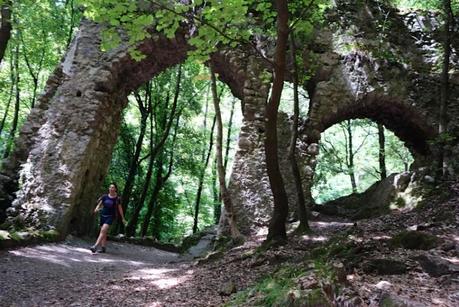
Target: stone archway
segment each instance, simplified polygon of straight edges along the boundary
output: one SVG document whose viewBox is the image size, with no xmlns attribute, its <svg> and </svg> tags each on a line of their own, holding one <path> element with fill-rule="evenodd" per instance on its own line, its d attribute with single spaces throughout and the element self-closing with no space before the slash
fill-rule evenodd
<svg viewBox="0 0 459 307">
<path fill-rule="evenodd" d="M 24 125 L 16 142 L 15 152 L 4 165 L 1 181 L 2 195 L 0 211 L 8 211 L 8 223 L 16 223 L 24 227 L 44 230 L 55 229 L 64 237 L 70 230 L 82 235 L 90 231 L 91 210 L 109 164 L 112 150 L 117 139 L 122 109 L 127 105 L 127 95 L 142 84 L 167 68 L 184 61 L 190 48 L 185 37 L 186 29 L 182 29 L 173 39 L 168 39 L 159 34 L 153 33 L 152 38 L 144 41 L 138 48 L 147 56 L 142 61 L 136 62 L 131 59 L 125 45 L 105 53 L 100 50 L 100 26 L 87 20 L 83 20 L 79 31 L 65 57 L 49 80 L 44 94 Z M 240 51 L 221 51 L 213 55 L 211 60 L 221 79 L 229 85 L 233 93 L 240 98 L 246 97 L 244 101 L 245 109 L 250 110 L 252 94 L 243 95 L 247 76 L 247 63 L 251 58 L 249 54 L 239 57 Z"/>
<path fill-rule="evenodd" d="M 9 220 L 34 228 L 55 227 L 63 236 L 71 229 L 83 234 L 88 231 L 89 208 L 93 205 L 95 195 L 107 170 L 109 160 L 118 132 L 118 124 L 128 93 L 163 70 L 184 60 L 189 47 L 186 42 L 186 29 L 181 29 L 172 40 L 152 32 L 152 37 L 138 46 L 148 56 L 140 62 L 132 62 L 124 45 L 107 53 L 100 52 L 99 27 L 92 22 L 83 21 L 79 32 L 65 58 L 50 79 L 37 107 L 32 111 L 17 140 L 14 154 L 5 162 L 0 179 L 0 216 L 8 209 Z M 302 131 L 302 139 L 298 146 L 301 158 L 304 190 L 308 191 L 313 176 L 321 131 L 335 122 L 353 117 L 369 117 L 381 122 L 396 132 L 421 157 L 431 157 L 426 141 L 435 135 L 433 128 L 437 126 L 436 93 L 431 89 L 438 86 L 437 74 L 432 73 L 431 48 L 423 48 L 435 39 L 431 30 L 409 28 L 413 16 L 402 16 L 391 10 L 385 16 L 398 30 L 387 36 L 384 47 L 393 51 L 405 62 L 389 61 L 378 57 L 374 45 L 380 39 L 377 24 L 368 21 L 383 17 L 379 6 L 370 1 L 363 6 L 347 1 L 335 0 L 336 7 L 327 16 L 327 25 L 318 32 L 314 41 L 303 48 L 305 68 L 317 67 L 308 85 L 309 95 L 312 99 L 308 117 Z M 241 229 L 246 233 L 268 222 L 271 210 L 271 193 L 264 166 L 264 108 L 270 87 L 259 78 L 264 67 L 250 52 L 239 49 L 217 52 L 211 59 L 222 81 L 229 85 L 234 95 L 242 99 L 244 118 L 230 184 Z M 455 136 L 459 135 L 459 100 L 453 99 L 450 105 L 450 130 Z M 457 141 L 451 151 L 459 154 Z M 455 86 L 451 91 L 459 91 L 457 77 Z M 412 39 L 419 36 L 422 45 Z M 284 174 L 288 167 L 283 165 Z"/>
</svg>

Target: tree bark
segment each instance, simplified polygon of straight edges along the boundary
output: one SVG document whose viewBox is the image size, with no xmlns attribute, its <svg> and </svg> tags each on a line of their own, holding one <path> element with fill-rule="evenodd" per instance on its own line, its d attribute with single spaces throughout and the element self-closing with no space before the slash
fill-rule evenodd
<svg viewBox="0 0 459 307">
<path fill-rule="evenodd" d="M 206 168 L 207 168 L 212 150 L 213 144 L 213 136 L 216 120 L 216 116 L 214 116 L 210 134 L 208 150 L 203 168 L 200 174 L 196 199 L 195 205 L 194 220 L 193 227 L 192 229 L 193 233 L 196 233 L 198 229 L 198 220 L 199 216 L 200 202 L 202 191 L 205 173 Z"/>
<path fill-rule="evenodd" d="M 2 5 L 1 8 L 1 15 L 0 38 L 0 64 L 1 64 L 7 48 L 8 42 L 11 36 L 12 25 L 11 20 L 11 1 L 8 1 Z"/>
<path fill-rule="evenodd" d="M 10 55 L 10 68 L 11 66 L 10 73 L 10 81 L 11 81 L 9 93 L 8 98 L 8 100 L 2 120 L 0 124 L 0 137 L 2 134 L 3 130 L 5 126 L 7 116 L 10 108 L 11 102 L 13 98 L 15 86 L 15 78 L 14 69 L 12 69 L 13 65 L 13 61 L 14 57 Z"/>
<path fill-rule="evenodd" d="M 346 123 L 346 127 L 348 139 L 348 160 L 347 162 L 349 175 L 350 177 L 352 189 L 353 193 L 357 193 L 357 187 L 355 178 L 354 165 L 354 159 L 353 142 L 352 129 L 351 124 L 351 120 L 347 120 Z"/>
<path fill-rule="evenodd" d="M 439 125 L 438 130 L 440 137 L 438 159 L 438 167 L 437 176 L 443 178 L 447 177 L 447 164 L 445 160 L 445 134 L 447 131 L 448 120 L 447 113 L 449 94 L 449 70 L 451 51 L 451 29 L 454 22 L 451 4 L 451 0 L 443 0 L 442 3 L 445 16 L 443 50 L 443 60 L 441 78 L 440 110 Z"/>
<path fill-rule="evenodd" d="M 173 163 L 174 149 L 180 116 L 178 114 L 175 126 L 174 133 L 171 146 L 171 150 L 167 173 L 163 177 L 163 168 L 164 160 L 162 156 L 158 159 L 156 167 L 156 175 L 155 186 L 151 196 L 141 229 L 141 236 L 143 237 L 147 234 L 148 228 L 150 224 L 153 213 L 158 210 L 157 200 L 159 193 L 169 178 L 172 172 Z"/>
<path fill-rule="evenodd" d="M 212 189 L 213 199 L 214 217 L 214 221 L 216 225 L 217 223 L 218 225 L 221 214 L 221 199 L 219 191 L 216 184 L 217 180 L 217 161 L 215 156 L 212 168 Z"/>
<path fill-rule="evenodd" d="M 385 140 L 384 127 L 383 125 L 378 123 L 377 125 L 378 127 L 378 131 L 379 151 L 379 163 L 381 181 L 387 177 L 387 173 L 385 159 Z"/>
<path fill-rule="evenodd" d="M 296 189 L 298 211 L 298 215 L 300 222 L 297 231 L 301 232 L 310 231 L 310 228 L 308 222 L 308 214 L 304 196 L 300 173 L 296 159 L 296 146 L 298 135 L 299 107 L 298 82 L 298 72 L 296 58 L 296 48 L 293 33 L 291 33 L 290 42 L 291 59 L 293 66 L 293 79 L 294 101 L 294 109 L 293 122 L 291 128 L 291 137 L 289 147 L 288 157 L 290 161 L 291 167 Z"/>
<path fill-rule="evenodd" d="M 150 126 L 151 133 L 150 134 L 151 139 L 150 144 L 150 153 L 145 157 L 149 157 L 149 163 L 144 185 L 141 196 L 138 203 L 135 207 L 127 228 L 126 229 L 126 235 L 131 236 L 135 235 L 135 230 L 137 226 L 138 220 L 140 213 L 145 201 L 149 187 L 152 175 L 153 169 L 153 163 L 159 151 L 163 146 L 167 139 L 169 135 L 173 120 L 175 116 L 177 107 L 178 99 L 180 91 L 181 73 L 181 64 L 178 69 L 177 76 L 177 80 L 175 91 L 174 98 L 169 119 L 165 121 L 165 126 L 163 130 L 163 134 L 159 142 L 153 147 L 153 123 L 150 116 L 151 123 Z M 167 113 L 167 109 L 163 111 Z M 151 111 L 153 109 L 150 107 Z"/>
<path fill-rule="evenodd" d="M 211 67 L 211 80 L 212 94 L 217 124 L 216 156 L 217 160 L 217 169 L 219 182 L 220 192 L 222 199 L 227 219 L 230 227 L 231 236 L 234 240 L 242 236 L 241 235 L 238 229 L 235 221 L 234 210 L 230 194 L 226 186 L 226 174 L 224 166 L 223 157 L 222 147 L 223 143 L 223 126 L 220 108 L 220 102 L 217 93 L 216 79 L 215 74 Z"/>
<path fill-rule="evenodd" d="M 9 155 L 11 151 L 14 141 L 15 134 L 17 129 L 19 117 L 20 101 L 20 90 L 19 83 L 20 79 L 19 74 L 19 44 L 17 44 L 15 48 L 14 56 L 15 84 L 15 104 L 13 120 L 7 142 L 7 145 L 2 159 L 6 159 Z"/>
<path fill-rule="evenodd" d="M 277 12 L 277 36 L 274 60 L 274 76 L 270 101 L 266 106 L 265 141 L 266 167 L 274 200 L 274 207 L 267 237 L 267 241 L 285 240 L 287 237 L 285 224 L 288 213 L 288 200 L 278 162 L 277 125 L 277 121 L 278 109 L 283 88 L 286 63 L 286 52 L 289 32 L 288 25 L 288 8 L 287 1 L 283 0 L 276 0 L 275 4 Z"/>
<path fill-rule="evenodd" d="M 233 120 L 235 104 L 236 100 L 234 99 L 233 98 L 232 102 L 229 120 L 227 133 L 226 144 L 225 154 L 224 163 L 224 167 L 225 171 L 227 170 L 227 166 L 229 158 L 229 153 L 231 140 L 231 136 Z"/>
<path fill-rule="evenodd" d="M 135 177 L 137 173 L 139 165 L 139 160 L 146 131 L 148 118 L 151 112 L 150 108 L 151 104 L 151 84 L 149 81 L 145 87 L 145 104 L 139 94 L 135 92 L 135 96 L 141 116 L 140 123 L 140 128 L 139 135 L 136 142 L 135 148 L 134 155 L 130 163 L 128 174 L 125 183 L 121 198 L 122 200 L 123 212 L 127 212 L 127 210 L 130 200 L 135 181 Z M 124 232 L 124 226 L 119 222 L 119 228 L 120 232 Z"/>
</svg>

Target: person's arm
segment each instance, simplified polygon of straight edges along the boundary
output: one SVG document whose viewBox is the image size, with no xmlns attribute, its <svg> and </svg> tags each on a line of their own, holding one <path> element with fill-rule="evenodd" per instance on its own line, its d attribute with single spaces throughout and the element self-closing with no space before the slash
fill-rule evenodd
<svg viewBox="0 0 459 307">
<path fill-rule="evenodd" d="M 95 214 L 99 211 L 101 210 L 102 206 L 102 199 L 100 199 L 99 198 L 98 203 L 95 209 L 94 210 L 94 214 Z"/>
<path fill-rule="evenodd" d="M 125 219 L 123 209 L 120 201 L 118 204 L 118 210 L 120 215 L 122 219 L 123 224 L 126 225 L 127 223 L 127 221 Z"/>
</svg>

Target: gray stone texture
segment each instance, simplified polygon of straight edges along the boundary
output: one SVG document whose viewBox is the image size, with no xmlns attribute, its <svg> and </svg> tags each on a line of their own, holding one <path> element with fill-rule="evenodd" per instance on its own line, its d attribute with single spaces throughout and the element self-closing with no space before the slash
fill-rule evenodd
<svg viewBox="0 0 459 307">
<path fill-rule="evenodd" d="M 14 154 L 4 162 L 0 179 L 0 219 L 8 207 L 8 223 L 33 228 L 55 228 L 63 235 L 69 232 L 87 233 L 91 226 L 89 217 L 110 160 L 111 153 L 118 134 L 121 111 L 125 107 L 127 94 L 167 68 L 183 61 L 190 47 L 186 44 L 187 29 L 181 29 L 172 40 L 152 32 L 152 36 L 138 46 L 147 57 L 139 62 L 132 61 L 124 45 L 106 53 L 100 51 L 99 26 L 84 19 L 76 37 L 62 62 L 51 77 L 37 107 L 32 111 L 17 140 Z M 304 56 L 304 70 L 314 70 L 311 81 L 306 85 L 311 98 L 309 114 L 301 130 L 301 139 L 298 145 L 303 184 L 308 199 L 316 162 L 320 133 L 332 125 L 347 119 L 367 117 L 383 124 L 403 140 L 416 158 L 416 167 L 431 164 L 434 150 L 429 143 L 436 135 L 438 119 L 439 73 L 438 67 L 440 41 L 438 15 L 401 14 L 377 1 L 366 1 L 364 5 L 358 1 L 336 0 L 336 6 L 327 13 L 325 26 L 317 31 L 314 42 L 301 46 Z M 232 194 L 238 224 L 245 233 L 253 231 L 260 225 L 266 225 L 270 218 L 272 199 L 264 161 L 264 109 L 269 90 L 265 63 L 246 49 L 216 51 L 211 60 L 221 79 L 229 85 L 234 95 L 242 99 L 244 118 L 229 187 Z M 450 122 L 448 130 L 456 139 L 447 148 L 450 158 L 459 156 L 459 92 L 458 57 L 459 35 L 453 38 L 451 97 L 448 112 Z M 280 156 L 285 158 L 288 124 L 280 115 Z M 294 202 L 291 179 L 286 179 L 290 202 Z M 289 168 L 284 158 L 281 162 L 282 173 L 288 178 Z M 266 53 L 272 55 L 272 45 L 268 40 Z M 451 163 L 451 172 L 456 173 L 459 167 Z"/>
</svg>

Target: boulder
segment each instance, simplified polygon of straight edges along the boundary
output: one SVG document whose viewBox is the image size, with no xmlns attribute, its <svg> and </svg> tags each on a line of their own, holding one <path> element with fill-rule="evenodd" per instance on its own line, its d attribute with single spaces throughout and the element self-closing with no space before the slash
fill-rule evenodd
<svg viewBox="0 0 459 307">
<path fill-rule="evenodd" d="M 417 258 L 418 261 L 423 270 L 429 274 L 430 276 L 437 277 L 444 275 L 451 274 L 459 274 L 459 265 L 453 263 L 442 257 L 438 255 L 432 254 L 425 254 L 427 255 L 422 255 Z"/>
<path fill-rule="evenodd" d="M 406 273 L 408 267 L 403 263 L 399 261 L 387 259 L 372 259 L 365 262 L 362 266 L 365 273 L 375 273 L 379 275 L 397 275 Z"/>
</svg>

